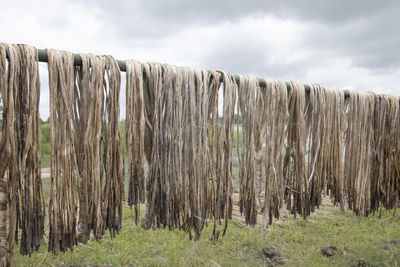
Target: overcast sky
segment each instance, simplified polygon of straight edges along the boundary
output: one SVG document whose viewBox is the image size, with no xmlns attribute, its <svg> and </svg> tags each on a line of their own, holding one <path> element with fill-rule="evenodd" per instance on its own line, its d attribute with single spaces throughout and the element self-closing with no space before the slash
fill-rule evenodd
<svg viewBox="0 0 400 267">
<path fill-rule="evenodd" d="M 132 59 L 184 65 L 198 68 L 223 70 L 238 74 L 253 74 L 260 77 L 299 81 L 307 84 L 318 83 L 327 86 L 396 95 L 400 95 L 400 1 L 394 0 L 325 0 L 293 0 L 259 1 L 243 0 L 225 1 L 177 0 L 161 1 L 139 0 L 90 1 L 80 0 L 43 0 L 27 1 L 11 0 L 1 2 L 0 30 L 0 42 L 29 44 L 41 48 L 56 48 L 77 52 L 112 55 L 117 59 Z M 42 86 L 40 113 L 42 118 L 47 118 L 49 113 L 46 63 L 40 66 Z"/>
</svg>

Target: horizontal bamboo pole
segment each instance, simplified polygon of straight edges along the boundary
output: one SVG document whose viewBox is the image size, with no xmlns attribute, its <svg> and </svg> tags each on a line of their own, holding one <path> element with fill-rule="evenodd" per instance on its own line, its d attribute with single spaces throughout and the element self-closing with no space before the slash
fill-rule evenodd
<svg viewBox="0 0 400 267">
<path fill-rule="evenodd" d="M 42 62 L 48 62 L 48 57 L 45 49 L 38 49 L 38 53 L 39 61 Z M 117 60 L 118 66 L 119 64 L 120 71 L 125 72 L 126 72 L 126 62 L 122 60 Z M 74 64 L 80 66 L 82 65 L 82 60 L 79 54 L 74 54 Z M 266 82 L 264 79 L 258 78 L 257 77 L 259 84 L 260 87 L 264 87 L 266 86 Z M 305 87 L 305 91 L 308 92 L 310 91 L 310 86 L 306 84 L 303 86 Z M 349 92 L 348 90 L 344 90 L 344 95 L 345 97 L 349 97 Z M 239 75 L 235 75 L 236 82 L 239 83 L 240 79 L 239 80 Z M 289 89 L 291 85 L 290 82 L 286 82 L 286 85 L 288 89 Z M 220 82 L 224 82 L 223 81 L 221 76 Z"/>
</svg>

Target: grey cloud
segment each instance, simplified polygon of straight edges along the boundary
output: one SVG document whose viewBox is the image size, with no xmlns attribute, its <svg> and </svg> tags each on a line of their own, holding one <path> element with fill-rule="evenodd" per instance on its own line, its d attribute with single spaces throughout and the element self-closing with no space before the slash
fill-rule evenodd
<svg viewBox="0 0 400 267">
<path fill-rule="evenodd" d="M 204 50 L 200 56 L 196 58 L 196 66 L 205 69 L 222 70 L 236 74 L 252 74 L 258 77 L 268 78 L 272 78 L 288 80 L 304 76 L 308 66 L 312 66 L 313 63 L 311 58 L 299 60 L 290 59 L 291 55 L 282 56 L 282 60 L 273 60 L 276 56 L 278 43 L 265 40 L 256 33 L 242 35 L 243 31 L 239 33 L 232 31 L 220 38 L 213 41 L 209 49 Z"/>
<path fill-rule="evenodd" d="M 236 74 L 252 74 L 258 77 L 282 79 L 289 79 L 295 76 L 299 77 L 304 70 L 304 62 L 293 63 L 269 63 L 269 51 L 264 48 L 266 47 L 251 47 L 238 43 L 235 45 L 226 46 L 222 44 L 216 45 L 213 50 L 206 53 L 203 56 L 199 61 L 199 65 L 201 68 L 205 68 L 222 70 Z"/>
<path fill-rule="evenodd" d="M 299 1 L 295 0 L 271 1 L 258 0 L 242 1 L 230 1 L 226 0 L 216 1 L 207 0 L 203 1 L 192 0 L 151 1 L 145 0 L 127 1 L 92 1 L 80 2 L 80 3 L 99 10 L 99 15 L 121 45 L 132 47 L 143 45 L 156 47 L 162 45 L 162 40 L 184 30 L 197 26 L 210 26 L 225 22 L 239 23 L 244 17 L 255 16 L 272 15 L 283 19 L 296 20 L 302 23 L 308 23 L 309 27 L 308 34 L 304 36 L 304 46 L 317 49 L 336 56 L 351 57 L 354 66 L 370 68 L 377 72 L 400 66 L 400 55 L 396 52 L 400 44 L 400 36 L 397 32 L 397 28 L 400 23 L 400 19 L 398 15 L 400 8 L 400 1 L 392 0 L 383 1 L 367 0 L 342 0 L 338 1 L 322 0 L 311 0 Z M 228 56 L 224 57 L 219 58 L 236 65 L 245 59 L 240 59 L 236 62 Z M 248 52 L 252 53 L 251 47 Z"/>
<path fill-rule="evenodd" d="M 338 0 L 334 1 L 328 0 L 307 0 L 303 1 L 293 0 L 276 0 L 272 1 L 258 0 L 241 1 L 223 0 L 218 1 L 210 0 L 182 0 L 160 1 L 139 0 L 133 1 L 98 1 L 91 0 L 78 3 L 85 3 L 88 8 L 98 8 L 101 12 L 101 17 L 125 33 L 137 34 L 140 36 L 144 33 L 164 35 L 195 24 L 210 25 L 224 21 L 238 22 L 243 17 L 254 15 L 274 15 L 286 19 L 298 19 L 304 21 L 318 21 L 324 23 L 340 24 L 362 17 L 368 17 L 382 11 L 399 7 L 399 2 L 395 0 L 380 1 L 370 0 Z"/>
<path fill-rule="evenodd" d="M 314 23 L 310 23 L 308 29 L 306 36 L 304 36 L 304 47 L 308 47 L 325 52 L 325 54 L 333 54 L 346 57 L 351 58 L 353 66 L 367 68 L 376 73 L 388 71 L 400 67 L 400 55 L 397 51 L 400 46 L 400 36 L 398 33 L 398 25 L 400 25 L 400 17 L 397 15 L 400 9 L 399 4 L 394 8 L 390 8 L 376 12 L 367 17 L 360 17 L 346 23 L 335 25 L 327 25 Z"/>
</svg>

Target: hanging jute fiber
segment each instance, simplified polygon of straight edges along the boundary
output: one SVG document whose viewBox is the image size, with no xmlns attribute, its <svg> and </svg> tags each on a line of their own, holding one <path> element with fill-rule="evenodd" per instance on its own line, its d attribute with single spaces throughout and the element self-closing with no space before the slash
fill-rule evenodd
<svg viewBox="0 0 400 267">
<path fill-rule="evenodd" d="M 139 214 L 139 204 L 145 202 L 145 175 L 144 171 L 145 155 L 144 151 L 145 121 L 145 106 L 143 88 L 143 68 L 140 62 L 129 60 L 126 64 L 127 68 L 126 75 L 126 117 L 125 132 L 129 182 L 128 199 L 128 203 L 131 208 L 134 204 L 135 212 L 135 223 L 138 224 Z"/>
<path fill-rule="evenodd" d="M 74 141 L 75 128 L 73 119 L 74 95 L 74 87 L 75 83 L 74 74 L 74 57 L 72 53 L 64 51 L 51 50 L 47 50 L 48 59 L 50 99 L 50 130 L 51 152 L 51 187 L 49 207 L 49 241 L 48 250 L 56 254 L 60 251 L 66 251 L 68 248 L 72 250 L 73 246 L 77 244 L 76 232 L 78 196 L 78 183 L 80 180 L 76 156 Z"/>
<path fill-rule="evenodd" d="M 240 84 L 238 88 L 238 102 L 240 109 L 240 113 L 238 117 L 241 115 L 242 120 L 241 131 L 237 130 L 237 147 L 239 162 L 240 201 L 239 202 L 240 212 L 244 214 L 246 224 L 252 225 L 256 224 L 257 214 L 256 189 L 256 181 L 262 178 L 257 175 L 262 173 L 260 171 L 261 166 L 260 157 L 257 158 L 255 153 L 260 151 L 256 145 L 262 134 L 264 112 L 260 111 L 263 107 L 259 105 L 256 106 L 260 100 L 260 90 L 257 78 L 253 76 L 240 76 Z M 261 156 L 258 152 L 257 156 Z"/>
<path fill-rule="evenodd" d="M 398 204 L 400 196 L 400 152 L 399 125 L 400 121 L 399 98 L 387 95 L 375 95 L 374 104 L 374 115 L 373 119 L 374 135 L 372 143 L 372 158 L 373 156 L 371 175 L 371 211 L 375 211 L 382 206 L 388 209 L 396 208 Z"/>
<path fill-rule="evenodd" d="M 123 174 L 120 146 L 119 111 L 120 71 L 115 59 L 108 56 L 80 55 L 82 59 L 82 66 L 73 67 L 73 54 L 67 52 L 48 50 L 51 103 L 50 127 L 52 140 L 52 189 L 50 203 L 50 242 L 49 249 L 56 254 L 60 249 L 64 251 L 68 248 L 72 249 L 77 242 L 77 236 L 81 242 L 87 242 L 92 230 L 96 239 L 101 239 L 105 229 L 109 229 L 112 236 L 120 231 L 122 219 Z"/>
<path fill-rule="evenodd" d="M 105 177 L 102 200 L 102 215 L 104 222 L 104 228 L 109 230 L 112 238 L 118 233 L 122 226 L 122 202 L 124 190 L 123 183 L 124 178 L 123 171 L 121 149 L 121 137 L 119 124 L 120 108 L 120 102 L 119 104 L 120 94 L 121 78 L 118 64 L 115 59 L 110 56 L 104 56 L 106 81 L 103 85 L 105 94 L 106 106 L 103 115 L 103 143 L 104 151 L 103 153 L 104 161 L 102 170 Z"/>
<path fill-rule="evenodd" d="M 349 208 L 353 210 L 356 214 L 361 214 L 366 215 L 370 212 L 371 202 L 371 180 L 372 158 L 373 124 L 374 126 L 373 118 L 374 102 L 375 98 L 372 93 L 362 93 L 351 91 L 348 103 L 348 110 L 347 114 L 348 120 L 348 128 L 346 132 L 346 143 L 344 163 L 344 176 Z"/>
<path fill-rule="evenodd" d="M 18 237 L 18 227 L 21 227 L 21 246 L 20 251 L 22 255 L 30 254 L 39 248 L 44 228 L 44 205 L 42 196 L 40 160 L 40 146 L 39 111 L 40 86 L 38 68 L 38 53 L 36 48 L 24 45 L 9 45 L 0 43 L 0 87 L 2 95 L 3 110 L 0 174 L 1 182 L 0 199 L 1 203 L 0 248 L 0 266 L 10 265 L 14 244 Z M 6 224 L 7 210 L 7 203 L 9 207 L 8 238 Z"/>
<path fill-rule="evenodd" d="M 306 114 L 307 144 L 306 148 L 308 172 L 307 173 L 307 187 L 309 191 L 309 196 L 310 210 L 313 211 L 322 203 L 322 195 L 327 192 L 332 195 L 335 203 L 340 203 L 341 209 L 344 210 L 343 201 L 343 154 L 344 142 L 343 137 L 347 123 L 345 115 L 345 110 L 344 95 L 343 91 L 323 87 L 317 84 L 310 85 L 310 91 L 306 96 Z"/>
<path fill-rule="evenodd" d="M 114 238 L 121 228 L 122 215 L 123 180 L 122 159 L 120 148 L 121 137 L 119 127 L 119 98 L 121 79 L 118 65 L 111 56 L 98 56 L 81 54 L 82 66 L 76 66 L 75 106 L 74 119 L 76 129 L 75 144 L 79 171 L 81 180 L 79 184 L 79 241 L 86 243 L 92 230 L 96 239 L 101 239 L 105 229 L 109 229 Z"/>
<path fill-rule="evenodd" d="M 103 234 L 102 193 L 103 159 L 101 156 L 101 148 L 105 97 L 103 87 L 105 83 L 104 78 L 105 60 L 99 56 L 81 54 L 82 62 L 82 66 L 77 66 L 75 70 L 76 74 L 75 101 L 75 116 L 74 120 L 77 134 L 75 138 L 75 145 L 79 171 L 81 180 L 79 184 L 79 221 L 78 234 L 80 242 L 86 243 L 89 238 L 92 230 L 96 239 L 100 239 Z"/>
<path fill-rule="evenodd" d="M 265 134 L 264 138 L 266 146 L 265 153 L 265 188 L 264 186 L 265 198 L 262 208 L 262 223 L 263 227 L 267 227 L 267 225 L 272 223 L 272 217 L 279 218 L 281 209 L 283 204 L 285 183 L 285 178 L 283 174 L 284 151 L 285 139 L 285 134 L 287 126 L 288 110 L 288 94 L 285 82 L 277 80 L 272 80 L 266 82 L 266 87 L 262 89 L 262 100 L 260 104 L 263 104 L 262 112 L 265 117 Z M 261 145 L 259 149 L 261 150 Z"/>
<path fill-rule="evenodd" d="M 257 78 L 250 76 L 240 76 L 239 97 L 240 114 L 242 117 L 242 134 L 241 143 L 238 142 L 239 167 L 240 189 L 240 210 L 245 213 L 245 222 L 251 225 L 256 224 L 257 214 L 262 212 L 262 220 L 261 224 L 265 227 L 272 223 L 272 216 L 279 218 L 279 210 L 282 206 L 283 202 L 284 183 L 283 170 L 284 143 L 285 139 L 287 112 L 288 102 L 286 85 L 283 81 L 271 80 L 266 80 L 266 87 L 259 87 Z M 264 201 L 261 205 L 261 196 L 262 190 L 264 193 Z M 265 180 L 265 185 L 261 185 L 261 180 Z M 240 134 L 238 130 L 237 139 L 239 140 Z M 239 146 L 242 149 L 240 154 Z"/>
<path fill-rule="evenodd" d="M 210 72 L 177 67 L 170 65 L 163 65 L 156 63 L 150 63 L 143 66 L 145 73 L 143 79 L 143 96 L 146 107 L 145 111 L 146 131 L 144 143 L 149 169 L 146 185 L 146 197 L 147 201 L 145 213 L 142 220 L 142 226 L 147 229 L 151 227 L 166 227 L 173 228 L 180 227 L 189 233 L 190 237 L 199 238 L 206 221 L 210 215 L 213 206 L 211 192 L 213 184 L 208 180 L 212 174 L 213 166 L 210 154 L 209 141 L 211 121 L 210 116 L 215 109 L 216 101 L 210 103 L 209 95 L 216 87 L 217 79 L 212 79 Z M 137 192 L 135 197 L 139 200 L 140 189 L 143 183 L 132 180 L 132 192 Z M 129 111 L 132 117 L 139 116 L 142 111 L 138 108 Z M 135 150 L 139 152 L 141 145 L 141 140 L 135 144 Z M 141 72 L 129 72 L 128 75 L 141 75 Z M 142 77 L 127 77 L 129 81 Z M 127 134 L 129 144 L 133 143 Z M 137 64 L 134 68 L 140 68 Z"/>
<path fill-rule="evenodd" d="M 330 131 L 326 131 L 326 128 L 330 126 L 331 122 L 327 117 L 331 114 L 327 112 L 329 103 L 326 102 L 325 92 L 326 93 L 325 89 L 316 84 L 310 86 L 310 93 L 306 96 L 305 111 L 305 117 L 307 136 L 306 150 L 307 156 L 307 178 L 306 183 L 309 190 L 309 199 L 311 211 L 314 211 L 315 206 L 319 206 L 323 198 L 321 198 L 323 189 L 326 184 L 327 172 L 323 173 L 327 168 L 323 168 L 327 165 L 326 152 L 330 147 L 328 145 L 331 140 L 326 138 L 326 134 L 330 134 Z"/>
<path fill-rule="evenodd" d="M 289 115 L 289 119 L 287 129 L 287 142 L 284 161 L 284 176 L 286 180 L 285 199 L 287 208 L 296 218 L 296 214 L 301 215 L 304 219 L 308 216 L 310 211 L 309 196 L 307 184 L 307 168 L 305 156 L 306 141 L 307 137 L 305 117 L 305 90 L 304 85 L 292 81 L 289 94 L 289 103 L 288 107 Z"/>
<path fill-rule="evenodd" d="M 18 77 L 16 69 L 17 52 L 14 46 L 0 43 L 0 83 L 2 95 L 3 112 L 2 117 L 2 127 L 0 163 L 0 206 L 1 210 L 0 227 L 0 266 L 9 266 L 11 261 L 14 244 L 17 218 L 16 207 L 16 175 L 10 176 L 11 171 L 13 163 L 12 159 L 16 151 L 15 130 L 15 107 L 14 103 L 16 82 L 15 81 Z M 7 228 L 7 215 L 9 220 Z M 8 228 L 9 235 L 6 234 Z M 9 206 L 9 212 L 7 209 Z"/>
<path fill-rule="evenodd" d="M 313 209 L 321 204 L 321 198 L 320 196 L 324 189 L 328 190 L 335 203 L 339 203 L 342 211 L 344 210 L 344 203 L 345 199 L 344 188 L 343 166 L 344 158 L 344 133 L 347 129 L 346 110 L 344 94 L 343 90 L 323 88 L 325 89 L 325 102 L 324 113 L 325 119 L 323 122 L 323 127 L 321 141 L 320 157 L 317 169 L 319 177 L 316 185 L 312 184 L 311 188 L 314 192 L 311 193 L 311 204 Z"/>
<path fill-rule="evenodd" d="M 40 133 L 39 110 L 40 88 L 38 66 L 38 56 L 36 48 L 23 45 L 18 45 L 19 58 L 19 72 L 18 87 L 15 96 L 16 125 L 17 139 L 17 160 L 15 168 L 19 176 L 20 189 L 19 201 L 19 205 L 21 209 L 19 213 L 21 222 L 21 254 L 25 255 L 30 254 L 39 248 L 41 239 L 43 235 L 44 219 L 44 205 L 42 195 L 41 168 L 40 167 Z"/>
<path fill-rule="evenodd" d="M 237 84 L 234 75 L 224 72 L 220 72 L 223 80 L 222 86 L 223 94 L 222 104 L 223 108 L 222 121 L 214 124 L 212 130 L 212 132 L 216 134 L 212 137 L 215 139 L 215 154 L 216 156 L 214 169 L 215 173 L 213 187 L 214 200 L 213 211 L 214 211 L 213 218 L 215 221 L 211 240 L 218 240 L 220 233 L 220 228 L 223 218 L 224 220 L 224 227 L 222 232 L 222 236 L 226 233 L 228 222 L 232 215 L 232 196 L 233 192 L 232 175 L 232 157 L 234 137 L 234 131 L 233 127 L 234 117 L 234 110 L 236 99 Z M 218 105 L 219 100 L 217 94 L 215 103 Z M 213 113 L 216 118 L 218 114 Z"/>
<path fill-rule="evenodd" d="M 146 197 L 147 201 L 144 214 L 141 222 L 142 228 L 149 229 L 153 225 L 155 214 L 155 209 L 158 191 L 158 181 L 155 176 L 151 174 L 153 166 L 154 147 L 156 142 L 157 133 L 158 115 L 160 92 L 162 85 L 162 65 L 156 63 L 152 64 L 144 64 L 143 68 L 145 69 L 147 75 L 143 78 L 145 81 L 143 91 L 145 102 L 146 111 L 145 146 L 145 150 L 146 156 L 149 166 L 148 176 L 146 180 Z M 134 191 L 139 191 L 138 185 Z M 130 165 L 129 161 L 127 165 Z"/>
</svg>

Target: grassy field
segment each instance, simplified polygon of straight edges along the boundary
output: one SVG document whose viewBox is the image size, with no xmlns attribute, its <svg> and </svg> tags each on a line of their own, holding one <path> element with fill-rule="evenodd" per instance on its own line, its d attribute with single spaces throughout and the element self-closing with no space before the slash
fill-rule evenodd
<svg viewBox="0 0 400 267">
<path fill-rule="evenodd" d="M 93 264 L 102 265 L 109 262 L 114 266 L 127 266 L 131 264 L 135 266 L 267 266 L 267 261 L 261 252 L 263 247 L 272 244 L 279 248 L 287 266 L 353 266 L 358 266 L 358 262 L 369 263 L 361 266 L 400 266 L 400 247 L 394 247 L 384 250 L 384 245 L 393 240 L 400 240 L 400 222 L 398 217 L 384 211 L 380 219 L 377 214 L 367 218 L 355 216 L 351 211 L 341 213 L 338 208 L 327 204 L 306 220 L 289 218 L 285 221 L 273 224 L 270 229 L 264 230 L 258 227 L 251 228 L 234 221 L 230 222 L 226 236 L 221 238 L 215 244 L 208 240 L 211 235 L 212 229 L 211 225 L 204 230 L 200 241 L 190 241 L 187 234 L 178 230 L 170 231 L 166 229 L 160 229 L 146 231 L 134 225 L 134 212 L 127 207 L 124 210 L 122 233 L 112 240 L 107 233 L 100 242 L 92 241 L 85 245 L 78 245 L 73 252 L 60 253 L 57 257 L 47 252 L 47 246 L 44 241 L 39 251 L 30 257 L 19 255 L 18 248 L 15 248 L 13 266 L 57 266 L 64 263 L 68 264 L 85 265 Z M 338 250 L 337 254 L 330 259 L 322 255 L 321 249 L 328 246 L 336 246 Z"/>
</svg>

